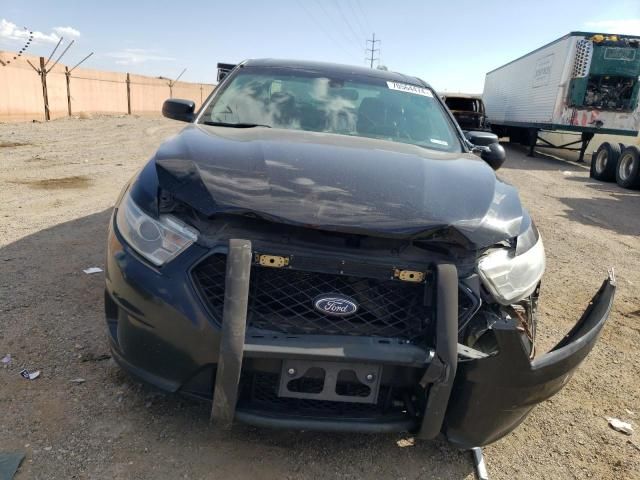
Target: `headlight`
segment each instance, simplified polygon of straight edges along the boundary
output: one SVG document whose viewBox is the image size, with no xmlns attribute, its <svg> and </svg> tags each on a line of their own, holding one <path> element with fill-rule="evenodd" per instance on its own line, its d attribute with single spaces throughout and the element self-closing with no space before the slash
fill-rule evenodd
<svg viewBox="0 0 640 480">
<path fill-rule="evenodd" d="M 530 228 L 517 238 L 517 246 L 513 248 L 504 248 L 491 251 L 481 258 L 478 264 L 478 271 L 484 285 L 499 303 L 507 305 L 520 301 L 533 293 L 544 272 L 545 266 L 545 256 L 543 243 L 532 223 Z"/>
<path fill-rule="evenodd" d="M 116 222 L 118 230 L 132 248 L 155 265 L 159 266 L 173 259 L 197 240 L 199 234 L 196 230 L 170 215 L 161 215 L 159 219 L 155 219 L 142 211 L 127 192 L 121 202 L 117 213 Z"/>
</svg>

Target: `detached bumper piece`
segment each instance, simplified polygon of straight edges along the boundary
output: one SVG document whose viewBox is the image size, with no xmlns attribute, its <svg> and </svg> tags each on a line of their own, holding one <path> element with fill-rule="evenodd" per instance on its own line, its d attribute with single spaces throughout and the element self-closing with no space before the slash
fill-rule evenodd
<svg viewBox="0 0 640 480">
<path fill-rule="evenodd" d="M 434 321 L 426 337 L 430 346 L 421 346 L 404 340 L 369 336 L 330 335 L 299 335 L 246 328 L 252 257 L 250 241 L 230 239 L 227 259 L 222 328 L 211 419 L 222 428 L 230 428 L 234 419 L 259 426 L 332 431 L 373 432 L 411 431 L 423 439 L 431 439 L 443 432 L 454 445 L 465 449 L 483 446 L 497 440 L 517 427 L 536 404 L 546 400 L 562 388 L 593 347 L 608 315 L 615 291 L 615 283 L 612 277 L 605 281 L 578 323 L 552 351 L 531 361 L 518 322 L 508 318 L 493 325 L 499 352 L 493 356 L 463 354 L 459 363 L 458 328 L 458 275 L 455 265 L 446 264 L 434 265 L 423 294 L 435 311 Z"/>
<path fill-rule="evenodd" d="M 466 449 L 489 444 L 509 433 L 521 423 L 535 405 L 551 397 L 566 385 L 577 368 L 593 348 L 611 309 L 615 291 L 615 281 L 612 273 L 601 287 L 578 322 L 564 338 L 549 352 L 531 361 L 515 322 L 507 321 L 493 325 L 499 349 L 498 355 L 459 364 L 457 375 L 446 416 L 444 431 L 449 441 L 458 447 Z"/>
</svg>

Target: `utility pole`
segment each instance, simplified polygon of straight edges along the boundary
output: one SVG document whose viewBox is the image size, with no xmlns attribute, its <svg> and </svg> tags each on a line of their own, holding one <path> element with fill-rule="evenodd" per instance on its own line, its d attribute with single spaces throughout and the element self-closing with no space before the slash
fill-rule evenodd
<svg viewBox="0 0 640 480">
<path fill-rule="evenodd" d="M 374 68 L 373 67 L 374 60 L 379 62 L 379 56 L 375 58 L 375 52 L 379 52 L 381 50 L 378 48 L 376 48 L 376 43 L 380 43 L 381 41 L 375 39 L 375 33 L 372 34 L 372 40 L 366 40 L 366 51 L 371 54 L 366 58 L 370 63 L 370 68 Z M 371 43 L 371 47 L 369 49 L 369 43 Z"/>
</svg>

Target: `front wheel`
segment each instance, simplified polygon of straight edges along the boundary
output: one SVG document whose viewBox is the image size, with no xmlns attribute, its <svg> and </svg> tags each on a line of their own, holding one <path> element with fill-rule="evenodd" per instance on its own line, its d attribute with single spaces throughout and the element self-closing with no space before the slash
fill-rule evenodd
<svg viewBox="0 0 640 480">
<path fill-rule="evenodd" d="M 634 189 L 640 189 L 640 150 L 634 146 L 628 146 L 622 152 L 619 159 L 616 171 L 616 180 L 619 185 L 625 188 Z"/>
</svg>

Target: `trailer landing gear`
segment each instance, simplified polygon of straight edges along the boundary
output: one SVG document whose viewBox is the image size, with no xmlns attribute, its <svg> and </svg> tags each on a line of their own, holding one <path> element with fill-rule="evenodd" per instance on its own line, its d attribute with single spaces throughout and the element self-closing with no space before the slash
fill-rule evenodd
<svg viewBox="0 0 640 480">
<path fill-rule="evenodd" d="M 529 149 L 528 156 L 533 157 L 535 148 L 540 147 L 555 149 L 561 149 L 579 152 L 579 157 L 577 162 L 582 163 L 584 162 L 584 155 L 590 142 L 594 136 L 594 132 L 582 132 L 580 135 L 580 139 L 578 140 L 560 145 L 556 145 L 543 138 L 539 137 L 539 132 L 542 130 L 534 129 L 528 129 L 528 140 Z M 575 146 L 580 143 L 579 147 Z"/>
</svg>

